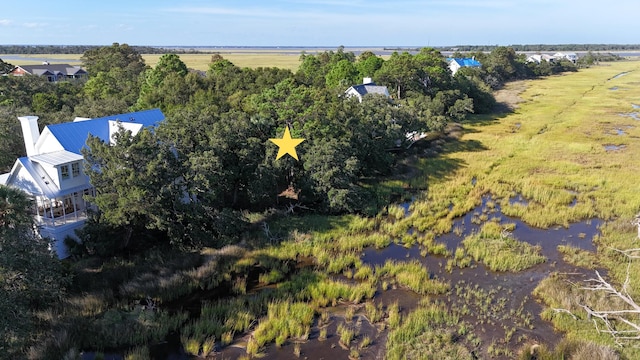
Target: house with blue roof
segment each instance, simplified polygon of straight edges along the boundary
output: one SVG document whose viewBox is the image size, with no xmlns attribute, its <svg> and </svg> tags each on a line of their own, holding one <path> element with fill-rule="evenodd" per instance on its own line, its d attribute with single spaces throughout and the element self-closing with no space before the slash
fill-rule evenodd
<svg viewBox="0 0 640 360">
<path fill-rule="evenodd" d="M 467 67 L 478 68 L 483 65 L 473 57 L 471 58 L 448 58 L 446 59 L 449 65 L 449 69 L 450 69 L 453 76 L 460 68 Z"/>
<path fill-rule="evenodd" d="M 0 175 L 0 184 L 21 189 L 33 198 L 33 212 L 40 236 L 51 239 L 51 246 L 61 259 L 69 255 L 64 243 L 66 236 L 75 237 L 75 230 L 83 226 L 87 218 L 87 211 L 90 206 L 84 199 L 84 195 L 93 195 L 95 191 L 83 169 L 83 160 L 82 149 L 86 147 L 86 141 L 89 135 L 97 137 L 106 143 L 114 144 L 114 136 L 120 129 L 129 130 L 133 136 L 144 128 L 157 126 L 164 118 L 164 114 L 158 109 L 149 110 L 92 119 L 77 118 L 72 122 L 50 125 L 39 131 L 37 116 L 28 116 L 18 117 L 21 124 L 27 156 L 17 159 L 10 172 Z"/>
</svg>

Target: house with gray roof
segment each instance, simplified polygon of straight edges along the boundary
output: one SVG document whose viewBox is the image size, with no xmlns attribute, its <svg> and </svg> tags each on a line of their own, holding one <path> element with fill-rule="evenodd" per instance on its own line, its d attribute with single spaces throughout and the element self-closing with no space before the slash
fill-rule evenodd
<svg viewBox="0 0 640 360">
<path fill-rule="evenodd" d="M 93 119 L 77 118 L 72 122 L 50 125 L 39 131 L 37 116 L 23 116 L 18 118 L 21 124 L 27 156 L 17 159 L 9 173 L 0 175 L 0 185 L 10 186 L 26 192 L 33 200 L 33 214 L 40 236 L 50 238 L 51 246 L 60 258 L 68 257 L 68 253 L 63 240 L 68 236 L 75 238 L 75 230 L 83 226 L 87 218 L 87 211 L 91 205 L 84 200 L 84 195 L 93 195 L 95 191 L 83 169 L 83 160 L 82 149 L 86 147 L 86 141 L 89 135 L 97 137 L 106 143 L 114 144 L 114 136 L 120 129 L 129 130 L 134 135 L 144 128 L 157 126 L 164 118 L 164 114 L 158 109 L 116 115 Z"/>
<path fill-rule="evenodd" d="M 76 79 L 86 78 L 89 74 L 79 66 L 74 66 L 67 64 L 51 64 L 45 62 L 40 65 L 25 65 L 17 66 L 9 72 L 10 75 L 19 76 L 33 75 L 46 77 L 48 81 L 53 82 Z"/>
<path fill-rule="evenodd" d="M 345 97 L 349 97 L 356 96 L 361 103 L 365 95 L 370 94 L 381 95 L 389 98 L 390 96 L 389 92 L 386 86 L 381 86 L 377 85 L 373 82 L 371 78 L 364 78 L 362 84 L 352 86 L 348 88 L 345 92 Z"/>
</svg>

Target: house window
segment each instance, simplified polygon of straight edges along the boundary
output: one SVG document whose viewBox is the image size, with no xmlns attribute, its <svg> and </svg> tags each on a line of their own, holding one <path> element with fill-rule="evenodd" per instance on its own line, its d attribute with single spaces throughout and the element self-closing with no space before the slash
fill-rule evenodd
<svg viewBox="0 0 640 360">
<path fill-rule="evenodd" d="M 61 179 L 66 180 L 64 179 L 69 179 L 69 169 L 68 165 L 64 165 L 60 167 L 61 175 Z"/>
<path fill-rule="evenodd" d="M 79 163 L 75 162 L 77 163 L 72 163 L 72 176 L 75 177 L 79 176 L 80 174 L 80 167 Z"/>
</svg>

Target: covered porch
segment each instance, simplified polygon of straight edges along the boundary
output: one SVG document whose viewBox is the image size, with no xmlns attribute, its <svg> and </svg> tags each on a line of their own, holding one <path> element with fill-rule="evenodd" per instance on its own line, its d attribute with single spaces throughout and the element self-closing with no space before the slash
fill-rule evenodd
<svg viewBox="0 0 640 360">
<path fill-rule="evenodd" d="M 94 196 L 95 192 L 94 188 L 87 188 L 60 195 L 54 198 L 49 198 L 43 195 L 34 195 L 34 205 L 32 211 L 38 225 L 50 227 L 62 226 L 68 224 L 86 220 L 87 218 L 87 211 L 91 206 L 84 198 L 85 195 Z"/>
</svg>

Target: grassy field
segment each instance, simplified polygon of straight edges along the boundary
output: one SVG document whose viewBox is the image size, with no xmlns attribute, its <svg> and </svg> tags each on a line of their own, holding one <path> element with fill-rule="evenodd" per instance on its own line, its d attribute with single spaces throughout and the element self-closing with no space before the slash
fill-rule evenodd
<svg viewBox="0 0 640 360">
<path fill-rule="evenodd" d="M 219 52 L 223 57 L 236 65 L 236 66 L 253 68 L 262 67 L 278 67 L 296 71 L 299 65 L 300 54 L 279 53 L 265 52 Z M 47 59 L 52 63 L 60 63 L 67 62 L 75 65 L 80 63 L 81 54 L 36 54 L 32 55 L 9 55 L 12 56 L 19 56 L 26 59 L 16 61 L 6 60 L 15 65 L 32 65 L 41 64 L 42 59 Z M 206 54 L 179 54 L 182 61 L 190 68 L 206 71 L 211 60 L 212 53 Z M 143 54 L 144 61 L 152 67 L 156 65 L 161 54 Z M 0 59 L 4 56 L 0 54 Z M 35 60 L 28 60 L 32 58 Z"/>
</svg>

